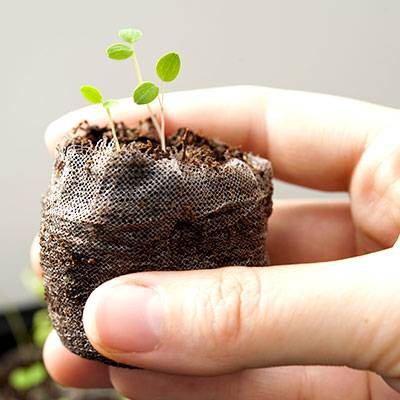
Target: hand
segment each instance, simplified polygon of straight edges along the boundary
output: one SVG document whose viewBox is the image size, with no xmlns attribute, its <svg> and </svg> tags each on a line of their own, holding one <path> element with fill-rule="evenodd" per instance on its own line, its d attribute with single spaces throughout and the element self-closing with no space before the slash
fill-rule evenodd
<svg viewBox="0 0 400 400">
<path fill-rule="evenodd" d="M 320 95 L 252 87 L 237 87 L 170 94 L 166 100 L 168 133 L 179 127 L 186 126 L 266 157 L 272 161 L 276 178 L 320 190 L 349 192 L 351 201 L 276 201 L 270 222 L 267 244 L 273 266 L 266 268 L 235 267 L 212 270 L 177 272 L 146 272 L 119 277 L 99 287 L 90 297 L 85 307 L 84 324 L 89 339 L 98 351 L 117 361 L 139 367 L 144 370 L 118 369 L 81 359 L 65 350 L 54 333 L 49 337 L 44 352 L 47 368 L 55 379 L 66 385 L 83 387 L 112 385 L 126 396 L 138 399 L 358 399 L 400 399 L 400 376 L 400 269 L 398 265 L 400 246 L 393 246 L 400 232 L 400 113 L 395 110 L 351 100 Z M 83 119 L 102 124 L 107 122 L 97 107 L 88 107 L 62 117 L 49 127 L 46 137 L 51 153 L 58 138 Z M 114 119 L 133 124 L 145 116 L 145 110 L 127 101 L 114 114 Z M 33 248 L 33 262 L 38 271 L 37 243 Z"/>
</svg>

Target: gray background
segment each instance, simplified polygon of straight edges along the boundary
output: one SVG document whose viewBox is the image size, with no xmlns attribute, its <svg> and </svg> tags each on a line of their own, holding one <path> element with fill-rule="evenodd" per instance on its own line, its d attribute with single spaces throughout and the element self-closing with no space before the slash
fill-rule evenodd
<svg viewBox="0 0 400 400">
<path fill-rule="evenodd" d="M 251 84 L 327 93 L 361 99 L 394 107 L 400 106 L 398 71 L 400 67 L 399 47 L 400 29 L 400 0 L 223 0 L 115 1 L 0 0 L 0 37 L 1 43 L 0 106 L 1 130 L 0 163 L 1 194 L 0 203 L 1 238 L 0 307 L 10 301 L 26 303 L 31 297 L 19 281 L 20 270 L 29 265 L 29 245 L 39 226 L 41 195 L 48 183 L 52 162 L 43 144 L 43 133 L 48 123 L 65 113 L 86 104 L 79 91 L 81 85 L 87 83 L 100 87 L 107 97 L 124 97 L 130 94 L 134 81 L 130 63 L 116 63 L 106 58 L 104 51 L 107 46 L 118 40 L 117 30 L 127 27 L 139 28 L 146 34 L 136 47 L 146 79 L 153 79 L 152 72 L 159 56 L 169 51 L 177 51 L 182 57 L 183 68 L 180 77 L 168 87 L 170 91 L 240 84 Z M 282 184 L 276 184 L 276 197 L 314 197 L 322 194 Z"/>
</svg>

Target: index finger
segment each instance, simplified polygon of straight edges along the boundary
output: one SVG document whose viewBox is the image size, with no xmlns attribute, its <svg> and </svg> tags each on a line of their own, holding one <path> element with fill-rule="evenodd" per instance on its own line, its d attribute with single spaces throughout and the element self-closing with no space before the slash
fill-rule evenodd
<svg viewBox="0 0 400 400">
<path fill-rule="evenodd" d="M 165 106 L 167 135 L 180 127 L 186 127 L 234 145 L 241 145 L 244 150 L 253 152 L 269 159 L 273 164 L 276 177 L 285 181 L 321 190 L 347 190 L 351 174 L 367 143 L 376 134 L 398 123 L 399 114 L 396 110 L 359 101 L 320 94 L 256 87 L 245 86 L 207 89 L 172 93 L 166 96 Z M 107 125 L 107 116 L 100 106 L 90 106 L 65 115 L 50 125 L 46 133 L 46 142 L 52 154 L 59 138 L 83 120 L 102 125 Z M 147 117 L 147 109 L 134 104 L 131 99 L 124 99 L 113 111 L 113 119 L 133 125 Z"/>
</svg>

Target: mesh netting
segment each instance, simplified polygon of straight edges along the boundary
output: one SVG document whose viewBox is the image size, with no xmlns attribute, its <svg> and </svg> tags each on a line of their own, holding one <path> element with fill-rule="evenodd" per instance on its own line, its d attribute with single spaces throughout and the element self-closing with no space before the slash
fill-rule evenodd
<svg viewBox="0 0 400 400">
<path fill-rule="evenodd" d="M 272 209 L 272 174 L 270 162 L 250 154 L 240 153 L 240 157 L 221 157 L 205 162 L 183 158 L 177 147 L 169 147 L 163 157 L 144 149 L 143 143 L 135 142 L 123 146 L 118 154 L 112 142 L 105 138 L 94 144 L 77 137 L 69 137 L 59 146 L 49 189 L 43 199 L 41 234 L 41 262 L 44 274 L 45 292 L 53 325 L 65 346 L 76 354 L 113 365 L 120 365 L 99 354 L 88 341 L 83 330 L 82 319 L 83 308 L 90 293 L 105 281 L 124 274 L 149 270 L 183 270 L 216 268 L 224 266 L 259 266 L 268 264 L 265 246 L 267 219 Z M 202 138 L 202 142 L 212 146 L 212 142 Z M 190 132 L 192 145 L 196 136 Z M 168 142 L 177 143 L 176 136 Z"/>
</svg>

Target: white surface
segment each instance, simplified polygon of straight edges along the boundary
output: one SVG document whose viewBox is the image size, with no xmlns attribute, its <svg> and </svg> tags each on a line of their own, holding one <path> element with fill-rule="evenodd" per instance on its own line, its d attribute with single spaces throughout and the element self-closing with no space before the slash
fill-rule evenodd
<svg viewBox="0 0 400 400">
<path fill-rule="evenodd" d="M 78 92 L 81 85 L 87 83 L 101 87 L 106 96 L 127 96 L 133 84 L 129 63 L 112 63 L 104 54 L 106 46 L 118 40 L 117 31 L 122 28 L 135 27 L 143 30 L 145 36 L 137 46 L 143 70 L 149 78 L 158 57 L 168 51 L 177 51 L 182 55 L 183 66 L 181 76 L 168 87 L 173 90 L 242 84 L 263 85 L 335 94 L 398 107 L 400 103 L 398 72 L 400 68 L 399 24 L 400 4 L 399 0 L 278 0 L 248 0 L 244 2 L 233 0 L 191 1 L 187 0 L 153 1 L 89 1 L 20 0 L 0 2 L 1 73 L 0 78 L 0 109 L 2 144 L 0 148 L 1 176 L 1 260 L 0 291 L 20 304 L 32 298 L 18 281 L 19 269 L 29 265 L 28 252 L 31 240 L 39 228 L 41 194 L 46 188 L 52 164 L 43 144 L 42 136 L 47 124 L 64 113 L 87 104 Z M 300 197 L 323 196 L 314 192 L 277 184 L 276 197 Z"/>
</svg>

